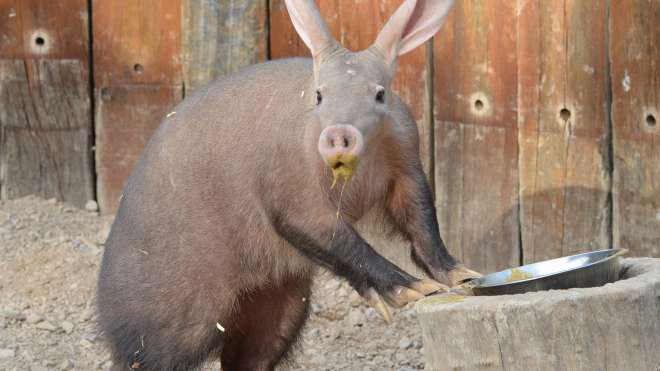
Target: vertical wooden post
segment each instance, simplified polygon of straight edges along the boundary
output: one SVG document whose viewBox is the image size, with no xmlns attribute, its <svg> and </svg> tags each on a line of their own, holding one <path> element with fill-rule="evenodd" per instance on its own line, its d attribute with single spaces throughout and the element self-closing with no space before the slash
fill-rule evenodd
<svg viewBox="0 0 660 371">
<path fill-rule="evenodd" d="M 244 66 L 265 61 L 268 56 L 268 16 L 267 12 L 268 0 L 249 0 L 234 2 L 230 2 L 214 0 L 182 0 L 182 31 L 183 76 L 187 95 L 200 86 L 218 77 L 231 73 Z"/>
<path fill-rule="evenodd" d="M 631 250 L 633 255 L 660 257 L 660 122 L 660 45 L 660 0 L 655 0 L 610 1 L 609 45 L 611 69 L 614 170 L 613 194 L 614 208 L 613 220 L 614 246 Z"/>
<path fill-rule="evenodd" d="M 435 168 L 436 202 L 441 230 L 450 251 L 470 267 L 479 271 L 488 272 L 517 265 L 520 257 L 519 251 L 517 113 L 517 38 L 516 3 L 512 1 L 465 0 L 456 2 L 442 33 L 435 38 L 434 50 L 435 96 Z"/>
<path fill-rule="evenodd" d="M 524 261 L 528 263 L 583 252 L 611 247 L 610 220 L 611 207 L 609 195 L 611 181 L 607 46 L 607 6 L 605 2 L 522 0 L 519 4 L 519 121 L 521 230 Z"/>
<path fill-rule="evenodd" d="M 31 194 L 36 194 L 45 197 L 55 197 L 78 206 L 83 206 L 85 202 L 94 198 L 90 145 L 91 121 L 89 87 L 88 35 L 87 2 L 83 0 L 67 0 L 48 2 L 33 0 L 0 0 L 0 193 L 3 200 Z"/>
<path fill-rule="evenodd" d="M 93 27 L 95 99 L 96 105 L 96 139 L 97 193 L 101 210 L 106 213 L 115 212 L 124 184 L 152 133 L 165 116 L 182 97 L 181 44 L 180 38 L 181 22 L 181 1 L 153 0 L 116 0 L 110 1 L 92 0 Z"/>
</svg>

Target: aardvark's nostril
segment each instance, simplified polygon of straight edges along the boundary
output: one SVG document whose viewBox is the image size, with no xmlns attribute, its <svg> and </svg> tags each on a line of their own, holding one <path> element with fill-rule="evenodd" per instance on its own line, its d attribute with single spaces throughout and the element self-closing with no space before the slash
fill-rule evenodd
<svg viewBox="0 0 660 371">
<path fill-rule="evenodd" d="M 333 137 L 335 138 L 329 139 L 329 143 L 331 148 L 346 149 L 348 149 L 350 144 L 352 143 L 352 141 L 350 137 L 342 134 L 340 134 Z"/>
</svg>

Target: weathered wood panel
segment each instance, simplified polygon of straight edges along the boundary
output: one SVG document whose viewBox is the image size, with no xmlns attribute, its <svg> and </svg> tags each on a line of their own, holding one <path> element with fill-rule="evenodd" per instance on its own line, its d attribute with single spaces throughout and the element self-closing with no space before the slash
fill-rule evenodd
<svg viewBox="0 0 660 371">
<path fill-rule="evenodd" d="M 516 3 L 478 0 L 456 2 L 442 33 L 434 38 L 435 161 L 436 202 L 441 231 L 451 253 L 475 270 L 486 272 L 517 265 L 519 261 L 518 193 L 517 106 Z"/>
<path fill-rule="evenodd" d="M 102 212 L 110 213 L 115 211 L 125 182 L 143 150 L 144 145 L 160 122 L 182 96 L 181 35 L 181 1 L 153 0 L 137 1 L 125 0 L 109 1 L 93 0 L 94 74 L 95 78 L 97 198 Z"/>
<path fill-rule="evenodd" d="M 2 199 L 12 199 L 32 194 L 38 195 L 45 198 L 56 197 L 79 207 L 84 206 L 85 202 L 93 199 L 93 188 L 91 178 L 91 165 L 89 159 L 90 138 L 88 129 L 53 131 L 46 134 L 40 131 L 10 129 L 5 132 L 2 143 L 3 149 L 0 153 L 0 160 L 3 164 L 0 175 L 3 181 L 2 194 Z M 60 164 L 65 164 L 67 171 L 60 170 Z"/>
<path fill-rule="evenodd" d="M 610 1 L 610 21 L 609 25 L 612 98 L 613 142 L 614 154 L 613 193 L 614 209 L 613 222 L 614 246 L 628 249 L 636 256 L 660 256 L 660 123 L 660 12 L 660 1 L 655 0 Z"/>
<path fill-rule="evenodd" d="M 30 0 L 0 0 L 0 57 L 9 59 L 32 58 L 63 59 L 76 59 L 87 62 L 88 53 L 88 13 L 87 0 L 64 0 L 52 1 Z"/>
<path fill-rule="evenodd" d="M 98 197 L 105 211 L 115 210 L 126 180 L 130 174 L 148 140 L 174 104 L 182 99 L 182 91 L 180 87 L 174 87 L 158 85 L 136 85 L 130 86 L 122 85 L 114 87 L 106 87 L 101 90 L 96 109 L 96 131 L 97 173 L 98 179 L 103 180 L 98 182 Z"/>
<path fill-rule="evenodd" d="M 235 2 L 229 2 L 213 0 L 182 0 L 182 27 L 183 71 L 186 93 L 187 94 L 204 84 L 221 76 L 229 74 L 245 66 L 265 61 L 268 56 L 268 16 L 267 12 L 268 0 L 250 0 Z"/>
<path fill-rule="evenodd" d="M 31 59 L 27 60 L 0 60 L 1 71 L 0 78 L 2 82 L 0 86 L 2 99 L 2 120 L 4 129 L 19 129 L 35 131 L 42 130 L 64 130 L 87 129 L 89 125 L 89 99 L 87 67 L 84 62 L 76 60 L 68 60 Z"/>
<path fill-rule="evenodd" d="M 401 3 L 399 0 L 368 0 L 356 2 L 352 0 L 340 0 L 336 1 L 317 1 L 321 13 L 336 39 L 347 49 L 355 51 L 366 49 L 374 42 L 380 30 Z M 427 89 L 429 72 L 426 65 L 427 49 L 422 46 L 399 58 L 397 75 L 393 83 L 393 89 L 410 108 L 417 123 L 420 134 L 420 153 L 426 172 L 430 177 L 431 158 L 432 152 L 429 99 Z M 309 56 L 308 49 L 294 30 L 283 0 L 271 0 L 270 27 L 271 58 L 276 59 L 297 56 Z"/>
<path fill-rule="evenodd" d="M 622 260 L 623 279 L 602 287 L 558 290 L 501 296 L 478 296 L 436 295 L 422 299 L 416 305 L 425 348 L 426 370 L 441 371 L 587 371 L 657 371 L 660 366 L 660 317 L 658 313 L 658 296 L 660 292 L 660 259 L 643 258 Z"/>
<path fill-rule="evenodd" d="M 103 86 L 127 84 L 180 84 L 182 79 L 181 64 L 181 4 L 179 0 L 143 0 L 139 1 L 125 0 L 106 1 L 102 0 L 93 0 L 92 4 L 93 13 L 94 73 L 96 86 Z"/>
<path fill-rule="evenodd" d="M 43 197 L 56 197 L 81 207 L 94 197 L 90 145 L 91 119 L 89 89 L 87 1 L 83 0 L 68 0 L 55 2 L 0 0 L 0 105 L 0 194 L 3 199 L 19 197 L 29 194 L 37 194 Z"/>
<path fill-rule="evenodd" d="M 523 253 L 525 263 L 610 247 L 610 162 L 607 47 L 606 43 L 607 23 L 607 4 L 603 2 L 526 0 L 519 3 L 519 121 L 521 229 Z"/>
<path fill-rule="evenodd" d="M 356 2 L 352 0 L 339 0 L 337 1 L 317 1 L 321 13 L 335 37 L 343 46 L 350 50 L 357 51 L 365 49 L 373 43 L 382 27 L 402 2 L 398 0 L 368 0 Z M 420 135 L 420 155 L 427 175 L 431 180 L 432 148 L 432 133 L 430 115 L 429 69 L 427 67 L 427 48 L 422 46 L 399 58 L 397 75 L 391 87 L 409 107 L 416 121 Z M 271 55 L 273 59 L 297 56 L 310 56 L 306 46 L 298 36 L 293 27 L 283 0 L 271 0 L 270 12 L 270 35 Z M 392 241 L 376 233 L 368 233 L 363 231 L 365 238 L 385 256 L 413 274 L 423 274 L 411 263 L 409 250 L 403 241 Z"/>
</svg>

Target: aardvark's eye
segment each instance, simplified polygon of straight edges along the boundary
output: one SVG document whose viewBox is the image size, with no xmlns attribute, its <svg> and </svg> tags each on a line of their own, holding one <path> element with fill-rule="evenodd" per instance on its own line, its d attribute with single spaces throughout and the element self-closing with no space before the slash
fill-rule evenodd
<svg viewBox="0 0 660 371">
<path fill-rule="evenodd" d="M 316 90 L 316 105 L 320 105 L 323 99 L 322 95 L 320 91 L 321 90 Z"/>
<path fill-rule="evenodd" d="M 379 87 L 377 91 L 376 98 L 375 98 L 378 103 L 384 103 L 385 99 L 385 92 L 384 88 L 380 87 Z"/>
</svg>

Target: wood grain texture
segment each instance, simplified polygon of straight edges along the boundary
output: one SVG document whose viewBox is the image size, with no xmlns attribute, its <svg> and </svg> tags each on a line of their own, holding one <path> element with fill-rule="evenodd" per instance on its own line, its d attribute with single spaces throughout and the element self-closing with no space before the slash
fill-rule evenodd
<svg viewBox="0 0 660 371">
<path fill-rule="evenodd" d="M 0 175 L 3 184 L 2 189 L 2 199 L 12 199 L 30 195 L 37 195 L 44 198 L 54 197 L 76 206 L 82 208 L 88 200 L 94 199 L 89 148 L 91 144 L 88 129 L 77 130 L 53 131 L 46 134 L 40 131 L 6 130 L 2 143 L 3 149 L 0 153 L 0 158 L 3 163 Z M 60 168 L 63 163 L 65 168 Z"/>
<path fill-rule="evenodd" d="M 181 4 L 179 0 L 143 0 L 139 1 L 127 0 L 115 0 L 111 1 L 93 0 L 93 4 L 94 72 L 96 86 L 103 86 L 127 84 L 180 84 L 182 80 L 181 59 Z"/>
<path fill-rule="evenodd" d="M 119 86 L 102 88 L 96 100 L 97 104 L 96 117 L 96 136 L 97 194 L 100 208 L 105 213 L 111 213 L 115 212 L 126 181 L 132 171 L 149 139 L 160 123 L 170 111 L 175 104 L 182 99 L 182 91 L 180 86 L 147 85 L 135 85 L 131 86 Z"/>
<path fill-rule="evenodd" d="M 90 116 L 87 66 L 76 60 L 0 60 L 0 189 L 3 199 L 10 199 L 32 194 L 36 194 L 46 198 L 55 197 L 81 207 L 89 200 L 94 199 L 90 147 Z"/>
<path fill-rule="evenodd" d="M 37 58 L 60 59 L 76 59 L 86 62 L 88 55 L 88 13 L 87 0 L 64 0 L 52 1 L 30 0 L 0 0 L 0 57 L 10 59 L 26 59 Z"/>
<path fill-rule="evenodd" d="M 181 58 L 181 17 L 182 5 L 180 1 L 155 0 L 135 1 L 128 0 L 110 1 L 93 0 L 93 18 L 95 97 L 97 196 L 102 213 L 111 213 L 115 211 L 125 183 L 150 136 L 158 125 L 175 104 L 182 99 L 183 81 Z"/>
<path fill-rule="evenodd" d="M 658 313 L 658 297 L 660 293 L 660 259 L 639 258 L 623 260 L 622 265 L 625 270 L 624 279 L 602 287 L 539 292 L 504 296 L 481 296 L 463 297 L 457 301 L 443 301 L 441 295 L 425 298 L 416 304 L 424 342 L 426 370 L 441 371 L 467 370 L 474 371 L 556 371 L 610 370 L 623 371 L 659 370 L 660 364 L 660 317 Z"/>
<path fill-rule="evenodd" d="M 268 0 L 250 0 L 235 2 L 231 2 L 212 0 L 182 0 L 182 37 L 183 71 L 186 93 L 188 94 L 200 86 L 221 76 L 229 74 L 245 66 L 265 61 L 268 56 L 268 31 L 267 27 L 268 17 L 267 10 Z"/>
<path fill-rule="evenodd" d="M 398 0 L 366 0 L 357 2 L 353 0 L 339 0 L 335 1 L 316 1 L 322 15 L 336 39 L 349 50 L 357 51 L 365 49 L 373 43 L 383 26 L 402 2 Z M 431 177 L 432 152 L 429 95 L 427 87 L 429 72 L 426 63 L 427 51 L 425 46 L 421 46 L 399 58 L 397 74 L 392 86 L 393 89 L 409 107 L 417 123 L 420 134 L 420 153 L 426 174 Z M 270 0 L 270 31 L 271 59 L 299 56 L 309 57 L 308 49 L 294 30 L 283 0 Z"/>
<path fill-rule="evenodd" d="M 613 143 L 614 152 L 613 195 L 614 206 L 613 227 L 614 243 L 616 247 L 630 249 L 633 255 L 660 257 L 660 122 L 660 45 L 660 0 L 655 0 L 610 1 L 610 19 L 609 23 L 612 99 Z"/>
<path fill-rule="evenodd" d="M 516 51 L 517 31 L 515 2 L 492 2 L 480 0 L 467 0 L 456 3 L 441 34 L 435 38 L 434 52 L 435 162 L 436 203 L 441 231 L 451 253 L 473 269 L 484 272 L 489 272 L 517 265 L 520 258 L 519 245 L 518 208 L 517 89 L 517 58 Z"/>
<path fill-rule="evenodd" d="M 0 193 L 2 200 L 34 194 L 49 198 L 55 197 L 81 207 L 89 200 L 94 198 L 91 158 L 91 121 L 89 87 L 88 46 L 88 9 L 86 0 L 66 0 L 55 2 L 45 2 L 34 0 L 0 0 Z"/>
<path fill-rule="evenodd" d="M 609 112 L 607 50 L 607 4 L 603 2 L 526 0 L 519 3 L 519 119 L 521 230 L 524 262 L 528 263 L 588 251 L 611 247 L 610 221 L 611 209 L 609 194 L 611 182 Z"/>
</svg>

